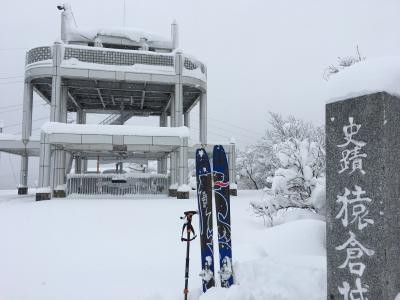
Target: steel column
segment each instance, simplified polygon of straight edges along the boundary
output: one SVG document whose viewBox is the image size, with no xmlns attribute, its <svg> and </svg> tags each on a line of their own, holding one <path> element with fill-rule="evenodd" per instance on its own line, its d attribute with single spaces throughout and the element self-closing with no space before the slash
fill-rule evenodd
<svg viewBox="0 0 400 300">
<path fill-rule="evenodd" d="M 50 168 L 51 152 L 50 145 L 47 141 L 46 134 L 42 132 L 41 134 L 40 145 L 40 151 L 39 172 L 39 187 L 43 188 L 44 187 L 50 187 Z"/>
<path fill-rule="evenodd" d="M 79 124 L 85 124 L 86 122 L 86 112 L 81 109 L 77 111 L 76 116 L 76 123 Z M 81 156 L 75 158 L 75 174 L 79 174 L 84 172 L 83 167 L 82 160 Z"/>
<path fill-rule="evenodd" d="M 158 173 L 163 174 L 167 174 L 167 163 L 168 165 L 167 159 L 169 159 L 165 156 L 158 160 Z M 160 117 L 160 127 L 167 127 L 168 125 L 168 117 L 166 112 L 163 112 Z"/>
<path fill-rule="evenodd" d="M 204 145 L 208 144 L 207 143 L 207 94 L 204 92 L 203 92 L 200 98 L 200 107 L 199 111 L 200 117 L 199 115 L 200 123 L 200 143 Z"/>
<path fill-rule="evenodd" d="M 23 111 L 22 122 L 22 140 L 25 145 L 27 144 L 30 138 L 32 131 L 32 122 L 33 100 L 33 85 L 29 82 L 25 82 L 24 87 Z M 20 181 L 18 189 L 18 194 L 27 194 L 28 179 L 28 175 L 29 157 L 26 151 L 25 154 L 21 156 Z"/>
</svg>

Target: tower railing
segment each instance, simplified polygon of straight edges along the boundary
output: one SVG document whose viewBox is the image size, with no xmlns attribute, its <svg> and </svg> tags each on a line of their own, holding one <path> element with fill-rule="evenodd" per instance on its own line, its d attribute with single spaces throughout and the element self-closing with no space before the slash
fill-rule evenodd
<svg viewBox="0 0 400 300">
<path fill-rule="evenodd" d="M 133 174 L 71 174 L 67 175 L 66 191 L 67 195 L 92 196 L 108 195 L 113 196 L 136 195 L 159 195 L 168 193 L 169 181 L 168 175 L 162 174 L 135 173 Z"/>
<path fill-rule="evenodd" d="M 25 64 L 27 65 L 38 62 L 52 59 L 51 47 L 49 46 L 43 46 L 41 47 L 37 47 L 30 50 L 26 53 L 26 57 Z"/>
<path fill-rule="evenodd" d="M 114 49 L 67 44 L 63 46 L 64 49 L 63 60 L 68 60 L 73 59 L 85 63 L 92 63 L 105 65 L 126 66 L 132 66 L 136 64 L 170 67 L 174 67 L 175 61 L 175 53 L 164 53 L 136 50 Z M 52 58 L 52 48 L 49 46 L 41 46 L 29 50 L 26 55 L 26 65 L 53 59 Z M 206 68 L 204 64 L 192 57 L 184 55 L 184 68 L 189 71 L 199 70 L 202 74 L 205 74 Z"/>
</svg>

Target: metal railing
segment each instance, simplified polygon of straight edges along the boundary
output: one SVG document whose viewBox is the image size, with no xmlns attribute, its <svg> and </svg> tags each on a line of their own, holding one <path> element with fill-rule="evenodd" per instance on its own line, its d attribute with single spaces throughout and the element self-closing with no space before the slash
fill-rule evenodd
<svg viewBox="0 0 400 300">
<path fill-rule="evenodd" d="M 204 74 L 206 70 L 204 64 L 191 58 L 185 57 L 184 61 L 184 65 L 185 69 L 190 70 L 194 70 L 200 67 L 201 72 Z"/>
<path fill-rule="evenodd" d="M 41 47 L 37 47 L 30 50 L 26 53 L 26 65 L 41 61 L 52 59 L 52 57 L 51 48 L 48 46 L 45 46 Z"/>
<path fill-rule="evenodd" d="M 167 194 L 169 185 L 169 176 L 162 174 L 134 173 L 136 174 L 69 174 L 67 177 L 66 191 L 68 195 L 80 195 L 85 196 L 108 195 L 116 196 L 133 195 L 148 195 Z"/>
<path fill-rule="evenodd" d="M 63 59 L 67 60 L 73 58 L 82 62 L 102 64 L 105 65 L 130 65 L 141 64 L 163 66 L 174 67 L 174 54 L 152 53 L 145 53 L 133 50 L 118 50 L 105 48 L 101 48 L 67 45 L 65 48 Z M 41 61 L 47 60 L 52 58 L 51 46 L 35 47 L 26 53 L 26 65 Z M 203 74 L 206 72 L 206 68 L 204 64 L 191 57 L 185 56 L 183 65 L 186 70 L 192 71 L 199 68 Z"/>
<path fill-rule="evenodd" d="M 111 50 L 107 48 L 102 49 L 96 48 L 90 49 L 90 47 L 82 48 L 84 47 L 74 47 L 70 46 L 65 46 L 64 59 L 74 58 L 82 62 L 94 63 L 106 65 L 131 65 L 140 64 L 164 66 L 168 66 L 172 67 L 174 64 L 174 56 L 170 54 L 164 54 L 154 53 L 156 54 L 137 53 L 137 51 L 119 50 Z"/>
</svg>

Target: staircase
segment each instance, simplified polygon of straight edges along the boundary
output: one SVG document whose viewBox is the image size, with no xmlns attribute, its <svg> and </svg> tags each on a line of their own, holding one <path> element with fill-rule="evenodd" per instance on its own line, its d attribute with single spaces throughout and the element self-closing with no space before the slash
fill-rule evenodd
<svg viewBox="0 0 400 300">
<path fill-rule="evenodd" d="M 133 115 L 133 113 L 128 111 L 124 111 L 120 113 L 111 114 L 105 118 L 105 119 L 98 123 L 101 125 L 121 125 L 123 124 L 130 119 Z"/>
</svg>

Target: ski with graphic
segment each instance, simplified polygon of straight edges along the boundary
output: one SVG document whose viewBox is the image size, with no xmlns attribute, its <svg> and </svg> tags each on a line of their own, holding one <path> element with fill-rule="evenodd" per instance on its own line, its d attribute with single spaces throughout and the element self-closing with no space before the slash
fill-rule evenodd
<svg viewBox="0 0 400 300">
<path fill-rule="evenodd" d="M 202 278 L 203 291 L 205 292 L 210 288 L 215 286 L 214 269 L 213 242 L 213 228 L 212 205 L 212 176 L 209 159 L 205 149 L 197 149 L 196 154 L 196 170 L 197 190 L 198 206 L 200 225 L 201 258 L 202 270 L 200 274 Z"/>
<path fill-rule="evenodd" d="M 213 171 L 214 189 L 217 220 L 218 238 L 220 261 L 220 269 L 221 287 L 230 287 L 233 283 L 232 253 L 231 236 L 230 209 L 230 197 L 229 174 L 229 170 L 226 153 L 222 145 L 215 145 L 213 151 Z"/>
</svg>

